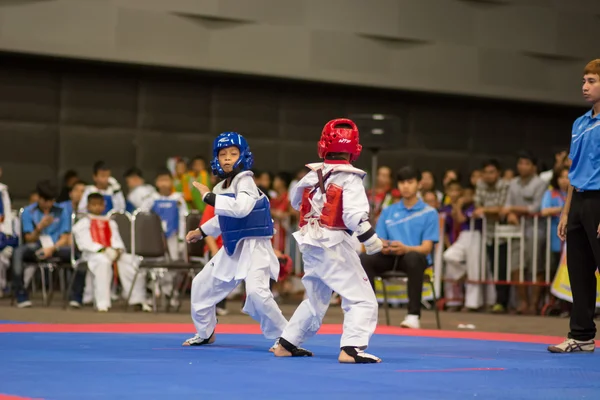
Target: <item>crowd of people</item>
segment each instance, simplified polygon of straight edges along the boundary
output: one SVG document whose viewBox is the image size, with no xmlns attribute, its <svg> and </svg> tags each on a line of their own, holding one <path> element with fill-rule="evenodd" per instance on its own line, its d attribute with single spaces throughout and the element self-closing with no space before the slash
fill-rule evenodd
<svg viewBox="0 0 600 400">
<path fill-rule="evenodd" d="M 520 217 L 533 215 L 552 216 L 551 264 L 555 272 L 563 245 L 556 235 L 557 217 L 565 198 L 569 160 L 565 151 L 557 153 L 554 168 L 538 172 L 538 161 L 531 153 L 519 153 L 516 169 L 503 168 L 494 160 L 489 160 L 463 180 L 460 171 L 449 169 L 442 175 L 440 185 L 431 171 L 405 167 L 394 173 L 391 166 L 380 166 L 376 172 L 375 188 L 365 188 L 372 205 L 372 220 L 380 237 L 393 245 L 377 256 L 361 255 L 361 262 L 374 289 L 377 274 L 395 267 L 408 272 L 408 315 L 403 324 L 408 327 L 418 327 L 421 304 L 422 271 L 434 263 L 433 256 L 440 232 L 443 238 L 444 284 L 445 307 L 449 310 L 490 310 L 498 313 L 507 312 L 510 304 L 510 284 L 484 285 L 475 283 L 481 276 L 481 240 L 485 240 L 491 270 L 494 258 L 494 226 L 496 222 L 516 226 L 522 223 Z M 218 180 L 208 169 L 204 158 L 199 156 L 189 160 L 177 157 L 168 160 L 165 167 L 149 182 L 139 168 L 131 168 L 124 175 L 125 191 L 111 172 L 110 166 L 99 160 L 93 166 L 92 183 L 83 182 L 76 171 L 66 171 L 60 191 L 51 181 L 39 182 L 20 218 L 11 215 L 10 197 L 6 186 L 0 186 L 2 194 L 0 256 L 0 285 L 3 294 L 13 291 L 18 308 L 32 305 L 26 286 L 29 280 L 25 268 L 28 264 L 52 258 L 69 263 L 71 232 L 92 274 L 80 274 L 70 294 L 70 305 L 75 308 L 92 302 L 99 311 L 107 311 L 117 296 L 117 292 L 107 293 L 113 274 L 112 264 L 116 261 L 121 293 L 129 293 L 135 268 L 135 258 L 122 254 L 125 248 L 114 228 L 111 233 L 117 253 L 98 255 L 96 246 L 87 246 L 91 221 L 95 224 L 111 211 L 153 210 L 162 218 L 171 259 L 178 260 L 183 256 L 186 214 L 193 210 L 201 213 L 204 222 L 214 215 L 214 209 L 204 203 L 192 184 L 195 180 L 212 189 Z M 253 170 L 256 185 L 270 200 L 275 232 L 272 243 L 282 267 L 279 280 L 271 286 L 277 300 L 299 290 L 288 279 L 301 261 L 294 252 L 296 246 L 290 234 L 297 229 L 298 213 L 290 206 L 289 191 L 309 170 L 303 167 L 294 174 Z M 520 266 L 518 242 L 507 256 L 507 241 L 499 239 L 499 275 L 502 281 L 517 281 Z M 516 312 L 521 313 L 537 313 L 541 306 L 543 287 L 518 285 Z M 537 268 L 537 280 L 543 280 L 543 257 L 538 257 L 538 266 L 532 266 L 532 227 L 530 219 L 525 219 L 525 269 Z M 149 310 L 146 289 L 141 279 L 132 292 L 129 303 L 142 310 Z M 173 286 L 173 276 L 166 274 L 160 286 L 172 305 L 178 305 L 179 293 Z M 206 253 L 213 256 L 223 244 L 220 238 L 206 237 Z M 87 216 L 71 227 L 72 212 Z M 225 300 L 217 306 L 217 313 L 223 315 L 227 313 Z M 486 218 L 486 232 L 482 235 L 481 216 Z M 512 271 L 507 275 L 507 257 L 511 257 Z M 340 301 L 334 293 L 332 303 Z M 395 247 L 399 242 L 408 248 Z M 542 239 L 536 246 L 546 245 Z M 545 224 L 537 226 L 542 232 Z"/>
</svg>

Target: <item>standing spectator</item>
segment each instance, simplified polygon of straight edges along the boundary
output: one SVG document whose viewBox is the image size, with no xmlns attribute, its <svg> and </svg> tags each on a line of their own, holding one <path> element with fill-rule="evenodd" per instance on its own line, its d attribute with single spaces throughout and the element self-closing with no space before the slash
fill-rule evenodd
<svg viewBox="0 0 600 400">
<path fill-rule="evenodd" d="M 402 198 L 399 202 L 388 207 L 383 211 L 376 226 L 376 233 L 384 242 L 385 247 L 382 253 L 370 255 L 362 254 L 360 258 L 371 285 L 375 289 L 375 277 L 384 272 L 393 270 L 396 262 L 399 270 L 405 272 L 408 276 L 408 314 L 401 324 L 402 327 L 419 329 L 420 323 L 422 289 L 425 269 L 432 264 L 431 254 L 435 245 L 439 240 L 439 217 L 437 211 L 418 198 L 418 183 L 421 179 L 421 174 L 413 167 L 404 167 L 399 170 L 397 176 L 398 185 Z"/>
<path fill-rule="evenodd" d="M 12 258 L 13 286 L 19 308 L 32 306 L 24 286 L 23 275 L 25 262 L 36 262 L 45 260 L 53 256 L 59 257 L 61 261 L 66 263 L 70 262 L 69 236 L 70 232 L 70 217 L 62 208 L 54 203 L 57 196 L 57 188 L 49 181 L 42 181 L 37 184 L 38 202 L 25 208 L 22 215 L 22 232 L 25 243 L 15 249 Z"/>
<path fill-rule="evenodd" d="M 553 168 L 549 170 L 543 172 L 539 174 L 540 178 L 549 184 L 551 184 L 551 181 L 555 172 L 560 172 L 562 169 L 571 167 L 571 160 L 569 159 L 567 150 L 561 150 L 556 153 L 554 157 L 555 157 L 555 162 Z"/>
<path fill-rule="evenodd" d="M 69 196 L 68 200 L 56 204 L 65 210 L 68 216 L 72 215 L 74 211 L 77 212 L 79 204 L 82 198 L 84 192 L 86 188 L 86 184 L 81 181 L 77 181 L 70 186 Z M 69 220 L 69 226 L 71 223 Z"/>
<path fill-rule="evenodd" d="M 569 183 L 568 172 L 569 174 L 569 168 L 563 166 L 562 170 L 555 172 L 550 183 L 552 187 L 545 192 L 542 200 L 541 211 L 541 216 L 546 217 L 551 216 L 551 258 L 550 262 L 551 272 L 551 277 L 555 275 L 559 265 L 563 245 L 561 240 L 558 235 L 558 228 L 559 218 L 566 200 Z M 545 240 L 546 235 L 542 236 Z"/>
<path fill-rule="evenodd" d="M 507 244 L 505 240 L 495 238 L 495 224 L 500 223 L 500 213 L 505 204 L 508 191 L 508 183 L 504 180 L 500 178 L 500 166 L 497 160 L 492 159 L 483 163 L 482 167 L 482 178 L 476 187 L 475 196 L 475 208 L 474 217 L 479 218 L 486 217 L 486 231 L 485 231 L 487 255 L 490 266 L 494 266 L 495 253 L 495 241 L 498 240 L 498 257 L 499 263 L 498 268 L 500 272 L 499 276 L 503 276 L 502 272 L 506 273 L 507 261 Z M 497 285 L 496 288 L 497 299 L 492 311 L 496 313 L 501 313 L 505 312 L 509 299 L 510 287 L 503 285 Z M 488 277 L 493 275 L 486 274 Z"/>
<path fill-rule="evenodd" d="M 440 203 L 439 198 L 436 193 L 437 192 L 430 190 L 428 190 L 422 193 L 422 200 L 428 205 L 437 210 L 440 208 Z"/>
<path fill-rule="evenodd" d="M 530 153 L 524 151 L 519 154 L 517 166 L 518 176 L 510 182 L 505 206 L 501 211 L 500 216 L 505 217 L 509 225 L 520 225 L 522 216 L 524 218 L 524 265 L 520 265 L 521 241 L 513 241 L 511 259 L 512 268 L 520 267 L 526 271 L 530 268 L 536 272 L 536 281 L 541 282 L 544 274 L 540 270 L 539 257 L 537 265 L 533 265 L 533 247 L 538 245 L 538 254 L 540 254 L 539 242 L 534 244 L 533 237 L 534 222 L 531 216 L 540 212 L 542 199 L 548 185 L 536 174 L 537 159 Z M 517 291 L 519 302 L 517 313 L 536 314 L 542 287 L 535 284 L 532 289 L 533 301 L 530 301 L 528 287 L 523 285 L 517 285 Z M 540 220 L 538 226 L 538 237 L 543 237 L 545 230 L 545 220 Z M 511 281 L 519 281 L 519 270 L 513 271 Z M 531 277 L 531 272 L 524 274 Z"/>
</svg>

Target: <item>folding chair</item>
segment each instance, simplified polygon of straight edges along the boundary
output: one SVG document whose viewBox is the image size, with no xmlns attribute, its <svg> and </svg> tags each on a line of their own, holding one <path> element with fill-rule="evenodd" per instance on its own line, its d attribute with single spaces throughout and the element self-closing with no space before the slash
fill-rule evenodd
<svg viewBox="0 0 600 400">
<path fill-rule="evenodd" d="M 82 270 L 87 270 L 88 266 L 86 261 L 80 258 L 77 258 L 77 255 L 80 254 L 74 235 L 72 233 L 71 238 L 71 244 L 70 248 L 71 252 L 70 259 L 70 264 L 72 268 L 71 275 L 68 285 L 67 289 L 64 295 L 63 309 L 67 309 L 69 302 L 69 297 L 78 272 Z M 73 212 L 71 216 L 71 226 L 74 226 L 75 224 L 82 215 L 77 213 Z"/>
<path fill-rule="evenodd" d="M 396 256 L 394 262 L 394 266 L 392 271 L 386 272 L 375 278 L 382 283 L 382 287 L 384 298 L 384 308 L 386 319 L 386 325 L 390 326 L 390 320 L 388 299 L 386 281 L 397 280 L 407 285 L 408 277 L 406 273 L 397 270 L 400 257 Z M 424 274 L 424 282 L 431 286 L 433 298 L 437 328 L 441 330 L 441 325 L 439 315 L 439 311 L 437 307 L 437 297 L 434 283 L 433 276 L 430 277 L 428 274 Z"/>
<path fill-rule="evenodd" d="M 50 257 L 50 258 L 36 262 L 28 262 L 23 265 L 24 269 L 23 273 L 25 276 L 25 270 L 28 268 L 36 268 L 39 270 L 41 277 L 43 303 L 46 307 L 50 306 L 53 296 L 54 290 L 53 286 L 54 276 L 54 272 L 69 266 L 71 265 L 69 264 L 62 263 L 60 257 Z M 18 215 L 20 227 L 22 227 L 22 216 L 25 208 L 21 208 Z M 19 244 L 21 245 L 25 244 L 24 236 L 21 228 L 21 233 L 19 237 Z M 64 280 L 62 275 L 59 275 L 61 290 L 65 290 Z M 16 293 L 13 292 L 11 296 L 11 305 L 14 304 Z M 48 271 L 48 292 L 46 289 L 46 271 Z"/>
<path fill-rule="evenodd" d="M 152 212 L 138 210 L 132 215 L 131 242 L 131 254 L 141 257 L 141 261 L 138 267 L 129 292 L 126 307 L 127 311 L 129 301 L 133 288 L 141 270 L 155 270 L 159 269 L 174 270 L 187 270 L 189 274 L 199 263 L 192 263 L 187 260 L 174 262 L 170 258 L 161 220 L 159 216 Z M 153 308 L 155 313 L 157 310 L 156 301 L 156 297 L 153 295 Z"/>
</svg>

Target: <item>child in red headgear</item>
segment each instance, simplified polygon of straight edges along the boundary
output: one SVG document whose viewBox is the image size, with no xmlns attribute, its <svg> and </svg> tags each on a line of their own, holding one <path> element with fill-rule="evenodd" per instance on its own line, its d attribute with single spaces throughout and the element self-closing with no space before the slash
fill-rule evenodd
<svg viewBox="0 0 600 400">
<path fill-rule="evenodd" d="M 298 347 L 316 333 L 328 308 L 333 290 L 340 295 L 345 313 L 339 363 L 379 363 L 380 359 L 364 352 L 376 327 L 378 312 L 377 300 L 356 252 L 352 236 L 354 232 L 369 254 L 381 252 L 383 245 L 369 222 L 369 204 L 363 185 L 364 171 L 355 168 L 350 164 L 360 156 L 362 147 L 359 143 L 359 133 L 355 124 L 349 119 L 335 119 L 325 125 L 318 146 L 318 155 L 325 161 L 307 165 L 311 171 L 295 186 L 290 195 L 292 207 L 300 211 L 300 231 L 293 233 L 303 255 L 304 267 L 303 283 L 306 289 L 307 299 L 301 303 L 286 327 L 274 351 L 276 356 L 312 356 L 311 352 Z"/>
</svg>

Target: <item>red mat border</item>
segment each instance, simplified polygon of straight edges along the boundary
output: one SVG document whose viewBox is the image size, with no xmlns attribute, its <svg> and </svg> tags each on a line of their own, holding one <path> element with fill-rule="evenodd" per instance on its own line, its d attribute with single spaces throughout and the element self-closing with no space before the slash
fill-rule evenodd
<svg viewBox="0 0 600 400">
<path fill-rule="evenodd" d="M 0 333 L 100 333 L 123 334 L 160 334 L 173 333 L 189 334 L 195 331 L 192 324 L 182 323 L 105 323 L 103 324 L 0 324 Z M 528 343 L 552 344 L 559 343 L 564 337 L 503 333 L 464 331 L 422 330 L 403 329 L 398 327 L 380 326 L 376 329 L 376 334 L 395 335 L 400 336 L 462 339 Z M 259 324 L 218 324 L 215 331 L 220 334 L 261 334 Z M 338 335 L 342 333 L 342 324 L 328 324 L 321 327 L 319 334 L 331 334 Z"/>
</svg>

